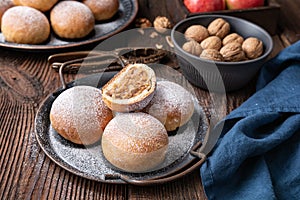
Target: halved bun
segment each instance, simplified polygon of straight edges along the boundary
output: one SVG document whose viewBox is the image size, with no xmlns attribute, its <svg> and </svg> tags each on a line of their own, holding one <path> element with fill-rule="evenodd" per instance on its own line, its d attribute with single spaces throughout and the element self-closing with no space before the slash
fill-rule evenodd
<svg viewBox="0 0 300 200">
<path fill-rule="evenodd" d="M 105 104 L 112 110 L 118 112 L 129 112 L 139 110 L 143 108 L 150 102 L 153 97 L 156 86 L 156 77 L 154 72 L 151 68 L 144 64 L 130 64 L 125 67 L 117 74 L 106 84 L 102 87 L 102 98 Z"/>
</svg>

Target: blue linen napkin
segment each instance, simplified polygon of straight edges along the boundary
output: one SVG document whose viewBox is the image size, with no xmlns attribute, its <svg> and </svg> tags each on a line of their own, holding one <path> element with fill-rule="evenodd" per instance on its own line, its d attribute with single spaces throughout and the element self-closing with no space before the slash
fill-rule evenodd
<svg viewBox="0 0 300 200">
<path fill-rule="evenodd" d="M 258 77 L 256 93 L 226 117 L 222 133 L 216 145 L 205 163 L 201 166 L 200 171 L 203 185 L 208 199 L 249 200 L 267 200 L 271 199 L 294 200 L 300 200 L 300 41 L 299 41 L 285 49 L 264 65 Z"/>
</svg>

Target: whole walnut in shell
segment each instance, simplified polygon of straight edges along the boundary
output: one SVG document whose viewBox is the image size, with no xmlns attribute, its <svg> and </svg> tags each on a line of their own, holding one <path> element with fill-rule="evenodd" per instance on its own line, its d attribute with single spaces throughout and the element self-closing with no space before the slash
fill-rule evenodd
<svg viewBox="0 0 300 200">
<path fill-rule="evenodd" d="M 208 38 L 204 39 L 201 43 L 201 47 L 204 49 L 211 49 L 220 50 L 220 49 L 222 46 L 222 42 L 220 38 L 216 36 L 209 36 Z"/>
<path fill-rule="evenodd" d="M 210 35 L 214 35 L 217 36 L 222 39 L 227 35 L 229 34 L 230 30 L 230 24 L 222 18 L 218 18 L 214 20 L 209 24 L 207 29 Z"/>
<path fill-rule="evenodd" d="M 200 25 L 193 25 L 189 27 L 188 27 L 185 32 L 184 34 L 185 36 L 188 40 L 192 39 L 200 43 L 202 41 L 208 37 L 209 37 L 209 35 L 208 31 L 204 26 Z"/>
<path fill-rule="evenodd" d="M 199 55 L 201 54 L 203 49 L 202 49 L 200 44 L 194 40 L 191 40 L 183 44 L 182 48 L 187 52 L 197 56 L 201 56 Z"/>
<path fill-rule="evenodd" d="M 233 62 L 245 60 L 245 54 L 240 43 L 234 42 L 227 44 L 220 49 L 220 52 L 223 57 L 225 61 Z"/>
<path fill-rule="evenodd" d="M 172 26 L 168 18 L 163 16 L 157 16 L 154 21 L 153 24 L 154 27 L 156 31 L 161 32 L 159 33 L 164 33 L 169 29 L 172 27 Z"/>
<path fill-rule="evenodd" d="M 200 58 L 205 59 L 216 61 L 223 61 L 223 57 L 218 50 L 212 49 L 204 49 L 200 55 Z"/>
<path fill-rule="evenodd" d="M 241 46 L 244 41 L 244 38 L 238 34 L 236 33 L 232 33 L 226 36 L 225 37 L 222 41 L 222 44 L 225 45 L 232 42 L 236 42 L 241 44 Z"/>
<path fill-rule="evenodd" d="M 257 58 L 262 55 L 263 51 L 263 43 L 262 41 L 258 39 L 253 37 L 249 37 L 243 42 L 242 47 L 242 48 L 246 55 L 248 59 L 253 59 Z"/>
</svg>

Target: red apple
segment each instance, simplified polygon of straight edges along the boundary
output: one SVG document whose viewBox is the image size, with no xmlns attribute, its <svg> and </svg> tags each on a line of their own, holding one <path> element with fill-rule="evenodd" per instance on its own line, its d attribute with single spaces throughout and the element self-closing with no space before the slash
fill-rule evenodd
<svg viewBox="0 0 300 200">
<path fill-rule="evenodd" d="M 243 9 L 262 6 L 264 5 L 264 0 L 226 0 L 227 8 L 230 9 Z"/>
<path fill-rule="evenodd" d="M 184 4 L 188 10 L 188 11 L 192 13 L 199 12 L 206 12 L 213 11 L 224 10 L 225 8 L 225 0 L 183 0 Z"/>
</svg>

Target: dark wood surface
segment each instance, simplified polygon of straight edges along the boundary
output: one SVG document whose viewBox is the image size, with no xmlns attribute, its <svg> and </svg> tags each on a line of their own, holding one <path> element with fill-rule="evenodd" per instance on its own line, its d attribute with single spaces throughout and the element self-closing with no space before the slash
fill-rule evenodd
<svg viewBox="0 0 300 200">
<path fill-rule="evenodd" d="M 197 199 L 206 199 L 198 169 L 188 175 L 169 183 L 144 187 L 129 185 L 121 185 L 101 183 L 82 178 L 63 169 L 50 160 L 44 153 L 36 141 L 34 130 L 34 118 L 41 103 L 46 97 L 60 86 L 59 76 L 50 66 L 46 59 L 50 54 L 44 53 L 17 52 L 12 50 L 0 48 L 0 174 L 0 199 L 133 199 L 147 199 L 151 200 L 180 199 L 192 200 Z M 279 22 L 277 32 L 273 37 L 274 47 L 271 58 L 284 48 L 299 40 L 300 36 L 300 0 L 290 1 L 276 0 L 281 5 Z M 217 119 L 220 119 L 237 107 L 253 94 L 255 81 L 252 81 L 248 86 L 238 91 L 219 96 L 218 99 L 227 103 L 216 110 L 211 104 L 209 93 L 200 89 L 196 89 L 197 96 L 209 119 L 213 116 Z M 139 12 L 137 17 L 146 17 L 152 21 L 157 16 L 167 16 L 174 24 L 184 18 L 186 14 L 180 1 L 162 0 L 139 0 Z M 76 75 L 66 75 L 66 81 L 72 81 Z"/>
</svg>

